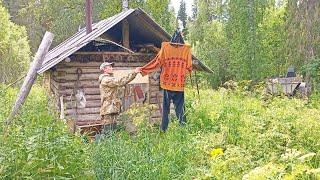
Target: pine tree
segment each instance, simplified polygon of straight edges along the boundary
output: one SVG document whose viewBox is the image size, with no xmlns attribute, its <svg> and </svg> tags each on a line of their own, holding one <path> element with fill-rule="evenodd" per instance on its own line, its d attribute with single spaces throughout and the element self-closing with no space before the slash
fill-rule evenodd
<svg viewBox="0 0 320 180">
<path fill-rule="evenodd" d="M 187 37 L 188 31 L 186 25 L 187 27 L 187 21 L 188 17 L 186 13 L 186 4 L 184 0 L 181 0 L 180 3 L 180 5 L 178 13 L 177 19 L 181 21 L 183 28 L 182 26 L 182 31 L 185 37 Z"/>
<path fill-rule="evenodd" d="M 198 14 L 198 0 L 194 0 L 194 2 L 192 6 L 192 18 L 191 16 L 192 20 L 195 20 L 197 18 Z"/>
<path fill-rule="evenodd" d="M 179 9 L 177 18 L 181 21 L 183 28 L 184 29 L 186 28 L 187 20 L 186 8 L 186 4 L 184 0 L 181 0 L 180 3 L 180 7 Z"/>
</svg>

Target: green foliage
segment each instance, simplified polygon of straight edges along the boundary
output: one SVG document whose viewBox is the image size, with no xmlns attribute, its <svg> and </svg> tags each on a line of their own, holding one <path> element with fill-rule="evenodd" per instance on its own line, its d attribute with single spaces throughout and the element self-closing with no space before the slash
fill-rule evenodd
<svg viewBox="0 0 320 180">
<path fill-rule="evenodd" d="M 28 44 L 28 40 L 25 28 L 21 26 L 15 24 L 10 21 L 8 12 L 2 5 L 0 0 L 0 83 L 9 83 L 16 79 L 17 77 L 22 75 L 25 71 L 28 66 L 29 62 L 30 54 L 30 49 Z"/>
<path fill-rule="evenodd" d="M 201 135 L 199 146 L 207 153 L 217 147 L 221 147 L 225 150 L 223 155 L 219 155 L 208 160 L 209 165 L 201 171 L 210 173 L 203 173 L 203 177 L 234 179 L 253 177 L 266 177 L 275 178 L 284 176 L 293 178 L 304 177 L 318 177 L 319 159 L 318 160 L 319 145 L 316 141 L 319 137 L 319 132 L 318 128 L 320 125 L 316 114 L 317 109 L 308 105 L 310 102 L 304 100 L 283 98 L 273 98 L 266 105 L 260 94 L 247 92 L 240 86 L 233 86 L 237 89 L 232 90 L 222 88 L 218 91 L 214 92 L 210 91 L 202 91 L 200 99 L 206 99 L 201 101 L 201 105 L 194 104 L 194 113 L 188 116 L 190 120 L 189 122 L 192 127 L 192 131 L 196 130 Z M 285 160 L 283 158 L 290 149 L 298 149 L 301 153 L 295 161 Z M 306 161 L 302 161 L 304 155 L 312 153 L 317 153 Z"/>
<path fill-rule="evenodd" d="M 309 62 L 309 63 L 304 65 L 302 68 L 303 75 L 304 74 L 308 74 L 310 76 L 311 80 L 312 86 L 314 90 L 319 90 L 320 88 L 320 71 L 319 73 L 320 67 L 320 59 L 314 59 Z"/>
<path fill-rule="evenodd" d="M 117 0 L 109 0 L 107 1 L 101 0 L 94 4 L 95 9 L 100 13 L 98 13 L 100 18 L 104 19 L 112 16 L 116 14 L 121 12 L 122 10 L 122 6 L 121 1 Z"/>
<path fill-rule="evenodd" d="M 158 127 L 151 126 L 148 121 L 152 107 L 144 106 L 134 106 L 121 117 L 122 121 L 131 118 L 138 127 L 138 132 L 133 137 L 122 129 L 107 135 L 100 135 L 98 139 L 89 145 L 82 143 L 79 137 L 67 133 L 65 124 L 55 119 L 52 110 L 48 110 L 48 102 L 42 89 L 36 86 L 29 97 L 20 114 L 11 126 L 0 126 L 0 174 L 2 178 L 14 179 L 18 177 L 31 178 L 65 178 L 104 179 L 108 178 L 125 179 L 187 179 L 191 178 L 232 179 L 317 179 L 320 175 L 320 148 L 319 141 L 320 137 L 319 104 L 317 97 L 308 100 L 280 97 L 273 97 L 267 101 L 259 91 L 250 91 L 250 82 L 230 82 L 217 91 L 209 90 L 201 90 L 200 101 L 195 101 L 195 91 L 187 90 L 186 110 L 188 123 L 185 127 L 180 127 L 174 117 L 166 133 L 160 133 Z M 0 103 L 0 120 L 2 123 L 9 112 L 17 91 L 9 88 L 5 93 L 2 85 Z"/>
<path fill-rule="evenodd" d="M 279 76 L 283 76 L 287 69 L 289 65 L 285 60 L 286 56 L 283 52 L 285 51 L 285 17 L 284 19 L 285 13 L 285 6 L 275 7 L 271 6 L 266 9 L 264 14 L 263 20 L 259 26 L 258 30 L 258 34 L 259 42 L 257 55 L 259 60 L 259 65 L 256 67 L 258 68 L 255 76 L 262 78 L 266 77 Z"/>
<path fill-rule="evenodd" d="M 170 0 L 147 0 L 145 4 L 145 6 L 143 6 L 147 13 L 149 13 L 154 20 L 170 34 L 172 34 L 174 31 L 175 26 L 175 21 L 174 10 L 169 8 L 169 6 Z"/>
<path fill-rule="evenodd" d="M 229 65 L 229 49 L 227 41 L 227 35 L 225 29 L 225 25 L 223 22 L 224 17 L 222 8 L 223 9 L 225 8 L 225 4 L 212 0 L 210 1 L 198 1 L 198 12 L 197 17 L 189 26 L 189 39 L 192 45 L 194 46 L 193 51 L 198 58 L 205 62 L 214 72 L 214 74 L 205 74 L 201 75 L 200 79 L 206 79 L 214 88 L 222 84 L 231 78 L 230 70 Z M 218 7 L 215 5 L 217 4 L 221 5 Z"/>
<path fill-rule="evenodd" d="M 6 2 L 14 21 L 24 25 L 27 27 L 28 34 L 30 38 L 30 44 L 34 53 L 40 43 L 40 42 L 45 31 L 50 31 L 55 34 L 53 46 L 57 45 L 61 42 L 77 32 L 78 28 L 85 26 L 85 1 L 81 0 L 20 0 L 14 2 L 10 1 Z M 143 9 L 148 13 L 165 29 L 169 32 L 173 32 L 175 20 L 173 10 L 169 8 L 169 0 L 157 0 L 159 1 L 151 0 L 129 0 L 129 8 L 135 8 L 139 7 Z M 110 17 L 122 11 L 122 3 L 118 0 L 95 0 L 93 3 L 93 22 Z"/>
<path fill-rule="evenodd" d="M 129 8 L 141 8 L 145 11 L 161 26 L 171 34 L 174 30 L 174 25 L 175 21 L 173 9 L 169 9 L 169 5 L 170 1 L 168 0 L 131 0 L 133 1 L 129 1 Z M 98 3 L 98 8 L 100 12 L 100 17 L 102 18 L 106 18 L 111 16 L 122 11 L 122 6 L 121 1 L 117 0 L 111 0 L 107 1 L 101 0 Z M 100 8 L 103 7 L 102 9 Z"/>
<path fill-rule="evenodd" d="M 319 28 L 320 22 L 320 1 L 305 1 L 293 0 L 291 1 L 287 1 L 286 12 L 286 20 L 285 24 L 286 36 L 285 48 L 286 60 L 287 61 L 294 65 L 299 69 L 304 65 L 310 63 L 313 59 L 317 59 L 319 55 L 320 51 L 319 47 L 320 39 L 320 32 Z M 308 76 L 308 72 L 306 75 Z"/>
<path fill-rule="evenodd" d="M 89 162 L 86 145 L 82 143 L 80 138 L 68 133 L 65 123 L 54 118 L 57 114 L 53 114 L 52 106 L 48 106 L 48 102 L 45 91 L 37 86 L 33 88 L 18 117 L 14 119 L 14 123 L 10 125 L 5 125 L 4 121 L 11 109 L 17 90 L 13 89 L 4 90 L 4 86 L 0 85 L 0 124 L 0 175 L 1 179 L 12 179 L 21 178 L 40 179 L 87 178 L 91 177 L 89 166 Z"/>
<path fill-rule="evenodd" d="M 300 178 L 319 178 L 320 159 L 318 138 L 320 125 L 318 114 L 319 110 L 310 105 L 311 101 L 278 97 L 271 99 L 266 103 L 258 91 L 248 91 L 248 83 L 239 83 L 231 89 L 220 88 L 218 91 L 206 90 L 201 91 L 200 103 L 192 100 L 195 92 L 191 91 L 187 95 L 187 115 L 188 123 L 186 127 L 181 129 L 175 121 L 170 123 L 168 131 L 164 134 L 159 133 L 158 129 L 145 124 L 140 124 L 140 129 L 136 136 L 131 137 L 123 131 L 115 133 L 109 137 L 101 139 L 94 144 L 93 158 L 97 162 L 94 167 L 98 179 L 103 179 L 107 177 L 115 178 L 138 179 L 136 178 L 177 179 L 194 178 L 229 179 Z M 136 116 L 139 120 L 148 121 L 146 116 Z M 213 153 L 218 149 L 223 149 L 221 153 Z M 131 110 L 134 114 L 137 114 L 137 110 Z"/>
<path fill-rule="evenodd" d="M 265 0 L 254 1 L 250 0 L 229 1 L 213 0 L 206 1 L 200 0 L 195 2 L 196 15 L 190 25 L 189 30 L 190 34 L 188 38 L 194 46 L 193 50 L 197 56 L 215 70 L 215 74 L 211 76 L 203 76 L 202 78 L 209 80 L 212 86 L 216 87 L 231 79 L 236 80 L 250 79 L 255 81 L 259 81 L 271 76 L 282 76 L 285 72 L 289 65 L 294 65 L 298 71 L 302 70 L 303 65 L 311 63 L 314 59 L 318 59 L 319 49 L 319 14 L 319 1 L 278 1 L 276 4 L 274 0 L 263 1 Z M 307 78 L 311 76 L 309 71 L 305 71 Z M 222 24 L 217 26 L 218 22 Z"/>
<path fill-rule="evenodd" d="M 192 17 L 191 15 L 192 20 L 196 19 L 198 14 L 198 0 L 194 0 L 194 1 L 192 5 Z"/>
<path fill-rule="evenodd" d="M 265 63 L 259 56 L 260 51 L 264 51 L 264 49 L 260 48 L 260 43 L 262 39 L 259 38 L 259 31 L 261 27 L 262 20 L 269 18 L 265 13 L 268 8 L 273 6 L 272 3 L 274 1 L 252 1 L 241 0 L 237 1 L 231 1 L 229 5 L 229 9 L 228 11 L 229 17 L 226 28 L 226 31 L 228 39 L 228 43 L 230 48 L 230 69 L 237 79 L 251 79 L 255 80 L 264 77 L 260 75 L 261 69 L 263 69 Z"/>
<path fill-rule="evenodd" d="M 85 5 L 84 1 L 80 0 L 31 0 L 23 3 L 18 13 L 18 17 L 26 19 L 22 23 L 27 27 L 33 49 L 34 52 L 38 47 L 45 31 L 49 31 L 55 34 L 54 41 L 52 46 L 54 46 L 66 39 L 72 35 L 77 32 L 79 26 L 84 26 L 85 18 Z"/>
<path fill-rule="evenodd" d="M 193 51 L 197 54 L 197 57 L 205 62 L 214 72 L 214 74 L 202 74 L 203 78 L 209 80 L 210 84 L 216 87 L 217 86 L 221 85 L 230 78 L 230 70 L 228 69 L 229 65 L 228 46 L 223 24 L 217 21 L 213 21 L 212 23 L 209 23 L 205 26 L 203 26 L 204 30 L 202 33 L 203 37 L 197 42 Z M 194 26 L 191 33 L 197 33 L 198 29 Z"/>
</svg>

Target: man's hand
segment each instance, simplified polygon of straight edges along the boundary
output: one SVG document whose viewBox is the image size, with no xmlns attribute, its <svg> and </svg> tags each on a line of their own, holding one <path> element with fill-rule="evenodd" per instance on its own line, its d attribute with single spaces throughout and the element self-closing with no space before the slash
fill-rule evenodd
<svg viewBox="0 0 320 180">
<path fill-rule="evenodd" d="M 140 73 L 141 71 L 141 67 L 137 67 L 134 71 L 136 73 Z"/>
</svg>

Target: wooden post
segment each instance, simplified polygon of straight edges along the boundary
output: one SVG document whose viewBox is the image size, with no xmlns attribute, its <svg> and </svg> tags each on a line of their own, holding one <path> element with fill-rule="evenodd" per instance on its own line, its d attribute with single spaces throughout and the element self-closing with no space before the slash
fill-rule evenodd
<svg viewBox="0 0 320 180">
<path fill-rule="evenodd" d="M 65 119 L 65 115 L 64 108 L 63 96 L 60 96 L 60 119 Z"/>
<path fill-rule="evenodd" d="M 195 78 L 197 91 L 199 102 L 200 104 L 200 95 L 199 91 L 198 80 L 196 71 L 194 71 L 195 73 Z"/>
<path fill-rule="evenodd" d="M 12 109 L 12 111 L 8 118 L 6 122 L 8 124 L 10 124 L 15 115 L 17 114 L 19 109 L 23 104 L 30 91 L 33 84 L 37 76 L 37 71 L 40 69 L 43 62 L 45 56 L 48 51 L 53 39 L 53 34 L 49 32 L 46 32 L 44 36 L 32 63 L 30 66 L 30 68 L 21 88 L 16 101 Z"/>
<path fill-rule="evenodd" d="M 124 19 L 122 23 L 122 34 L 123 42 L 123 46 L 129 49 L 130 49 L 130 39 L 129 35 L 130 37 L 129 32 L 129 24 L 127 19 Z"/>
<path fill-rule="evenodd" d="M 86 0 L 86 32 L 88 35 L 91 31 L 92 33 L 92 0 Z"/>
<path fill-rule="evenodd" d="M 122 22 L 122 42 L 123 46 L 129 49 L 130 49 L 130 45 L 129 32 L 129 24 L 127 19 L 124 19 Z M 122 0 L 122 11 L 127 11 L 129 8 L 129 4 L 128 0 Z"/>
</svg>

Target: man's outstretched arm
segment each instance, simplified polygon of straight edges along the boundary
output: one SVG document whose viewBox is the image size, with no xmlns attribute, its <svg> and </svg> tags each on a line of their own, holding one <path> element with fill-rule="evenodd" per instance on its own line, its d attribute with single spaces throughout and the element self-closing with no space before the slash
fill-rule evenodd
<svg viewBox="0 0 320 180">
<path fill-rule="evenodd" d="M 133 73 L 129 73 L 129 74 L 125 76 L 120 78 L 112 77 L 106 77 L 102 79 L 101 84 L 110 87 L 123 86 L 127 84 L 132 81 L 141 70 L 141 68 L 136 68 Z"/>
</svg>

